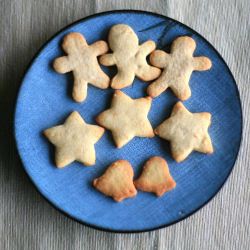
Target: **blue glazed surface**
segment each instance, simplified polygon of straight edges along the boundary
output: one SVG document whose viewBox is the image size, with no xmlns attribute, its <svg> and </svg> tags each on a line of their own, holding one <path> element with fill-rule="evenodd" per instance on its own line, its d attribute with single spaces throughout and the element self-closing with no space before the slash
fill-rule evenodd
<svg viewBox="0 0 250 250">
<path fill-rule="evenodd" d="M 58 208 L 77 220 L 99 228 L 118 231 L 142 231 L 160 227 L 174 223 L 191 214 L 213 197 L 224 183 L 231 171 L 238 153 L 241 137 L 242 122 L 240 101 L 234 80 L 227 66 L 213 48 L 201 37 L 186 26 L 164 17 L 141 12 L 121 12 L 98 15 L 79 22 L 62 31 L 45 46 L 35 59 L 25 75 L 18 97 L 15 120 L 15 133 L 18 149 L 26 171 L 41 193 Z M 72 81 L 72 74 L 62 75 L 58 74 L 52 69 L 51 64 L 54 59 L 63 54 L 60 46 L 63 36 L 71 31 L 83 33 L 89 44 L 101 39 L 106 39 L 110 27 L 118 23 L 126 23 L 134 29 L 139 37 L 141 43 L 149 39 L 154 40 L 157 44 L 157 48 L 168 50 L 171 43 L 175 38 L 181 35 L 188 35 L 193 37 L 197 43 L 195 54 L 207 56 L 212 60 L 213 68 L 209 71 L 193 73 L 190 82 L 192 97 L 183 103 L 192 112 L 210 112 L 212 116 L 212 124 L 209 130 L 213 143 L 215 153 L 210 156 L 194 152 L 183 162 L 178 164 L 171 158 L 168 142 L 157 137 L 151 138 L 135 138 L 121 149 L 116 149 L 110 132 L 106 132 L 100 141 L 96 145 L 97 160 L 94 167 L 86 167 L 76 162 L 63 169 L 57 169 L 53 164 L 54 148 L 42 134 L 43 130 L 52 126 L 61 124 L 73 110 L 77 110 L 88 123 L 95 123 L 95 117 L 102 111 L 109 107 L 113 89 L 101 90 L 89 85 L 87 100 L 80 104 L 74 102 L 71 97 Z M 109 164 L 119 159 L 125 159 L 131 162 L 135 172 L 135 178 L 139 175 L 143 163 L 150 157 L 156 155 L 164 157 L 168 163 L 172 174 L 177 184 L 176 188 L 159 199 L 149 193 L 139 192 L 135 198 L 118 203 L 96 191 L 91 184 L 92 180 L 101 175 Z M 173 106 L 178 100 L 169 89 L 154 100 L 148 116 L 154 128 L 168 117 Z M 145 95 L 148 84 L 136 79 L 132 86 L 122 90 L 134 99 Z M 112 75 L 116 73 L 114 69 L 104 69 Z"/>
</svg>

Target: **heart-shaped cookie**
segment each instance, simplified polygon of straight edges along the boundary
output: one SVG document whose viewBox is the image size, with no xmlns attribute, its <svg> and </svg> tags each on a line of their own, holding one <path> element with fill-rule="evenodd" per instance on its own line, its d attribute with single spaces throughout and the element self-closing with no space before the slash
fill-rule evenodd
<svg viewBox="0 0 250 250">
<path fill-rule="evenodd" d="M 93 186 L 98 190 L 104 194 L 108 196 L 111 196 L 115 201 L 119 202 L 126 198 L 133 197 L 137 194 L 137 192 L 133 183 L 133 178 L 134 174 L 133 169 L 131 165 L 128 161 L 124 160 L 118 160 L 110 165 L 106 170 L 104 174 L 98 178 L 93 181 Z"/>
</svg>

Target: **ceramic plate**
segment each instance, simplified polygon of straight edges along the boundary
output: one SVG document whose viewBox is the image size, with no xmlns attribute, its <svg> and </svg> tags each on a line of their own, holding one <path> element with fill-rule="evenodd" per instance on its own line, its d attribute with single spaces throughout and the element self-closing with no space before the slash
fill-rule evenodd
<svg viewBox="0 0 250 250">
<path fill-rule="evenodd" d="M 37 54 L 27 70 L 20 89 L 17 101 L 15 119 L 15 134 L 18 150 L 25 170 L 41 194 L 58 209 L 78 221 L 96 228 L 118 232 L 138 232 L 151 230 L 167 226 L 177 222 L 189 216 L 206 204 L 220 189 L 228 177 L 235 163 L 241 141 L 242 123 L 242 113 L 238 90 L 234 79 L 228 67 L 222 58 L 210 43 L 192 29 L 172 19 L 159 15 L 147 12 L 135 11 L 114 11 L 94 15 L 83 19 L 63 29 L 47 42 Z M 202 72 L 193 72 L 190 82 L 192 97 L 183 103 L 192 112 L 210 112 L 212 116 L 212 123 L 209 129 L 215 152 L 211 156 L 194 152 L 183 163 L 176 163 L 171 157 L 168 142 L 157 137 L 151 138 L 135 138 L 121 149 L 116 149 L 110 132 L 106 131 L 104 135 L 96 145 L 97 162 L 93 167 L 86 167 L 78 163 L 74 163 L 63 169 L 57 169 L 54 164 L 54 148 L 41 133 L 45 129 L 63 123 L 69 114 L 76 109 L 88 123 L 95 123 L 95 117 L 101 112 L 109 107 L 113 91 L 112 89 L 102 90 L 89 85 L 87 100 L 82 103 L 75 103 L 71 97 L 72 85 L 72 74 L 59 74 L 54 71 L 51 65 L 55 58 L 64 54 L 61 48 L 62 37 L 70 32 L 81 32 L 90 44 L 101 39 L 107 39 L 109 29 L 114 25 L 119 23 L 124 23 L 129 25 L 135 30 L 141 43 L 149 39 L 155 40 L 158 49 L 169 50 L 169 46 L 176 37 L 184 35 L 190 36 L 198 43 L 194 54 L 208 56 L 212 61 L 213 65 L 211 70 Z M 157 155 L 166 159 L 177 185 L 175 189 L 160 198 L 156 198 L 153 194 L 141 192 L 134 198 L 118 203 L 96 191 L 91 184 L 93 179 L 101 175 L 109 164 L 119 159 L 125 159 L 131 162 L 136 178 L 147 158 Z M 151 122 L 154 128 L 170 115 L 172 107 L 178 100 L 169 89 L 153 100 L 149 116 Z M 133 98 L 144 97 L 148 83 L 135 79 L 132 86 L 124 89 L 125 93 Z M 111 76 L 115 74 L 115 68 L 103 68 Z"/>
</svg>

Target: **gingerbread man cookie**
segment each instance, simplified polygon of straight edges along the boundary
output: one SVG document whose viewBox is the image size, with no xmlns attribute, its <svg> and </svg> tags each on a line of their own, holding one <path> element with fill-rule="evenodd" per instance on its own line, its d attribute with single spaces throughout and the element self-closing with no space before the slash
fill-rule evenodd
<svg viewBox="0 0 250 250">
<path fill-rule="evenodd" d="M 133 169 L 129 162 L 125 160 L 118 160 L 110 165 L 102 176 L 98 178 L 93 181 L 93 186 L 98 190 L 108 196 L 111 196 L 115 201 L 119 202 L 126 198 L 132 197 L 136 196 L 137 192 L 133 183 L 133 178 L 134 174 Z"/>
<path fill-rule="evenodd" d="M 98 63 L 97 56 L 104 54 L 108 51 L 108 46 L 106 42 L 102 41 L 98 41 L 92 44 L 93 45 L 88 45 L 84 37 L 79 33 L 70 33 L 64 37 L 62 45 L 63 50 L 67 53 L 67 56 L 60 57 L 55 60 L 53 64 L 54 69 L 59 73 L 65 74 L 63 73 L 73 72 L 74 81 L 73 92 L 72 94 L 73 98 L 76 102 L 80 102 L 84 101 L 87 95 L 87 87 L 88 83 L 89 83 L 96 87 L 103 89 L 108 88 L 110 80 L 108 76 L 103 72 Z"/>
<path fill-rule="evenodd" d="M 109 33 L 108 42 L 109 40 L 109 45 L 113 53 L 104 55 L 100 57 L 100 63 L 106 66 L 117 65 L 118 72 L 111 81 L 111 87 L 115 89 L 121 89 L 128 86 L 132 84 L 135 76 L 136 76 L 144 81 L 149 81 L 155 79 L 159 76 L 161 71 L 158 68 L 148 65 L 146 58 L 156 47 L 155 43 L 152 41 L 147 41 L 140 45 L 138 37 L 130 26 L 123 24 L 119 24 L 112 27 Z"/>
<path fill-rule="evenodd" d="M 167 163 L 163 158 L 155 156 L 149 159 L 144 166 L 143 169 L 141 176 L 138 179 L 134 181 L 135 187 L 140 190 L 147 192 L 151 192 L 155 193 L 158 197 L 163 195 L 165 193 L 175 188 L 176 184 L 174 180 L 170 174 L 169 169 Z"/>
<path fill-rule="evenodd" d="M 161 50 L 157 50 L 153 52 L 150 56 L 150 61 L 152 65 L 163 69 L 163 71 L 159 78 L 151 84 L 149 86 L 147 90 L 148 94 L 152 97 L 155 97 L 159 95 L 169 87 L 179 99 L 183 100 L 187 100 L 191 95 L 191 90 L 189 86 L 189 80 L 193 71 L 202 71 L 207 70 L 211 68 L 212 64 L 209 58 L 203 56 L 199 57 L 193 57 L 193 53 L 196 47 L 196 43 L 192 38 L 187 36 L 183 36 L 176 39 L 173 43 L 171 47 L 171 53 L 169 54 Z"/>
</svg>

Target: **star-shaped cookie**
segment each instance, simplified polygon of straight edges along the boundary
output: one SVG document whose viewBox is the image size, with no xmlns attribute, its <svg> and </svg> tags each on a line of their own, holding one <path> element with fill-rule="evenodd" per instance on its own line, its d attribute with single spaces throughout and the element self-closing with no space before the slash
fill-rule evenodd
<svg viewBox="0 0 250 250">
<path fill-rule="evenodd" d="M 112 131 L 113 138 L 118 148 L 120 148 L 126 144 L 132 139 L 136 136 L 143 137 L 153 137 L 154 133 L 151 125 L 147 117 L 149 111 L 151 106 L 152 98 L 148 97 L 136 99 L 131 98 L 119 90 L 116 90 L 112 100 L 111 107 L 110 109 L 106 110 L 99 115 L 96 120 L 98 124 Z"/>
<path fill-rule="evenodd" d="M 63 125 L 56 126 L 45 130 L 44 133 L 51 143 L 55 145 L 56 149 L 55 156 L 55 163 L 58 168 L 62 168 L 74 161 L 80 162 L 87 166 L 94 165 L 96 157 L 95 152 L 94 144 L 101 138 L 105 130 L 101 126 L 87 124 L 83 119 L 77 111 L 72 112 Z"/>
<path fill-rule="evenodd" d="M 142 173 L 138 179 L 134 181 L 135 187 L 140 190 L 147 192 L 152 192 L 156 194 L 158 196 L 162 196 L 164 193 L 169 191 L 175 188 L 176 184 L 173 178 L 170 174 L 169 169 L 167 163 L 163 158 L 155 156 L 149 159 L 144 166 L 143 169 Z"/>
<path fill-rule="evenodd" d="M 173 42 L 171 48 L 171 53 L 169 54 L 161 50 L 157 50 L 151 53 L 150 57 L 150 61 L 152 65 L 163 69 L 163 70 L 159 78 L 149 85 L 147 92 L 151 97 L 156 97 L 159 95 L 169 87 L 179 99 L 184 100 L 188 99 L 191 95 L 191 90 L 189 86 L 189 80 L 193 71 L 202 71 L 207 70 L 211 68 L 212 64 L 209 58 L 203 56 L 197 57 L 193 57 L 193 53 L 196 47 L 196 43 L 192 38 L 187 36 L 179 37 Z"/>
<path fill-rule="evenodd" d="M 133 183 L 133 178 L 134 174 L 133 169 L 129 162 L 125 160 L 118 160 L 110 165 L 107 169 L 103 175 L 93 181 L 93 186 L 98 190 L 108 196 L 111 196 L 115 201 L 119 202 L 126 198 L 132 197 L 136 196 L 137 192 Z"/>
<path fill-rule="evenodd" d="M 208 128 L 211 123 L 211 114 L 206 112 L 198 113 L 190 113 L 180 101 L 174 107 L 172 111 L 171 116 L 161 124 L 155 129 L 155 134 L 159 135 L 162 138 L 170 141 L 172 154 L 173 158 L 178 162 L 182 161 L 194 150 L 200 152 L 209 154 L 213 153 L 213 148 L 212 143 L 210 137 L 208 133 Z"/>
<path fill-rule="evenodd" d="M 107 52 L 109 47 L 105 41 L 98 41 L 90 45 L 88 45 L 83 35 L 79 33 L 74 32 L 68 34 L 64 37 L 62 45 L 63 49 L 67 54 L 67 56 L 63 56 L 55 59 L 53 66 L 56 71 L 63 74 L 73 71 L 74 83 L 72 96 L 76 102 L 80 102 L 84 101 L 87 95 L 87 87 L 89 83 L 96 87 L 103 89 L 108 88 L 110 79 L 102 70 L 98 62 L 97 57 Z"/>
</svg>

